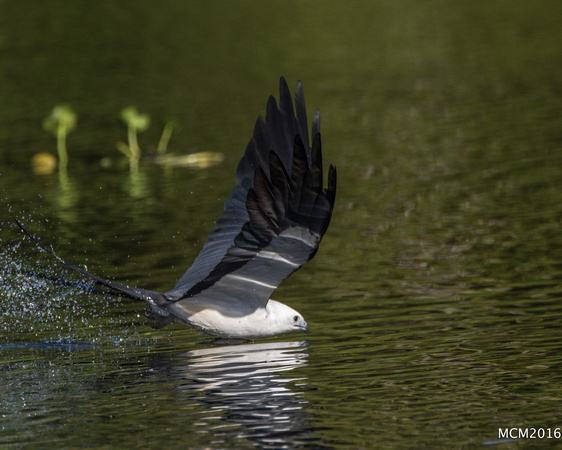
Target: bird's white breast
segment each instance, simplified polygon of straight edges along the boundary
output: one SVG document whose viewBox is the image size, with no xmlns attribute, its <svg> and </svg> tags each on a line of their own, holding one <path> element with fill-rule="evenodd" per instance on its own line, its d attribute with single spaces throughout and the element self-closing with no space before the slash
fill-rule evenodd
<svg viewBox="0 0 562 450">
<path fill-rule="evenodd" d="M 179 302 L 168 305 L 167 308 L 173 315 L 186 324 L 191 325 L 206 333 L 227 338 L 249 338 L 266 337 L 293 331 L 289 318 L 295 311 L 288 306 L 274 300 L 269 300 L 266 306 L 245 314 L 230 314 L 226 311 L 213 308 L 200 308 L 198 302 Z"/>
</svg>

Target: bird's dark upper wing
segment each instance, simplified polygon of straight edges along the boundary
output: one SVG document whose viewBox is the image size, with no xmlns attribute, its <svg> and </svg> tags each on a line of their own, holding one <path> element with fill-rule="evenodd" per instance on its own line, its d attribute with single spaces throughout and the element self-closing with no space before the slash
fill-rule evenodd
<svg viewBox="0 0 562 450">
<path fill-rule="evenodd" d="M 330 221 L 335 198 L 336 184 L 336 169 L 330 165 L 328 177 L 328 187 L 324 190 L 323 183 L 319 112 L 315 113 L 312 126 L 312 146 L 309 142 L 305 103 L 302 82 L 298 82 L 295 95 L 295 113 L 286 81 L 281 77 L 279 108 L 273 96 L 268 99 L 266 119 L 259 117 L 255 123 L 254 132 L 236 172 L 237 185 L 225 204 L 223 213 L 210 233 L 207 242 L 192 266 L 166 295 L 168 301 L 187 300 L 205 291 L 206 296 L 218 298 L 222 292 L 228 292 L 228 297 L 265 304 L 273 291 L 283 280 L 313 257 Z"/>
</svg>

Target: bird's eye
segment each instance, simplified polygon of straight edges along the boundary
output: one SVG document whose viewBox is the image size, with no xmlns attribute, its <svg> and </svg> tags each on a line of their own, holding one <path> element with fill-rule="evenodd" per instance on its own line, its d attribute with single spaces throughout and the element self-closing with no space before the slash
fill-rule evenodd
<svg viewBox="0 0 562 450">
<path fill-rule="evenodd" d="M 293 322 L 298 322 L 299 318 L 299 317 L 295 315 L 293 319 L 295 321 Z"/>
</svg>

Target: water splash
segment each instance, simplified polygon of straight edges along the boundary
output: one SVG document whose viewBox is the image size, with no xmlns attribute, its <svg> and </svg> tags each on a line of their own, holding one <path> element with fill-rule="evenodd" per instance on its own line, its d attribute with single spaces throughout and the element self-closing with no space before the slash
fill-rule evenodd
<svg viewBox="0 0 562 450">
<path fill-rule="evenodd" d="M 43 253 L 19 239 L 0 241 L 0 345 L 19 345 L 23 343 L 46 343 L 53 342 L 77 344 L 102 342 L 120 345 L 126 342 L 133 342 L 149 338 L 150 333 L 143 331 L 140 305 L 113 297 L 85 292 L 95 287 L 91 281 L 84 283 L 65 268 L 58 266 Z M 67 284 L 61 284 L 61 280 L 69 280 Z"/>
</svg>

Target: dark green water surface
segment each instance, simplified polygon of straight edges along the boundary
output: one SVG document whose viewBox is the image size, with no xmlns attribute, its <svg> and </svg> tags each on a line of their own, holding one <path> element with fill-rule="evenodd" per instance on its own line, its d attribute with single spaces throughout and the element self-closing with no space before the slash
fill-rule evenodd
<svg viewBox="0 0 562 450">
<path fill-rule="evenodd" d="M 562 7 L 560 1 L 524 1 L 210 2 L 14 1 L 0 1 L 0 446 L 8 448 L 418 448 L 524 448 L 562 445 L 562 438 L 553 436 L 562 426 Z M 324 161 L 337 166 L 339 182 L 334 218 L 315 259 L 285 282 L 274 296 L 300 311 L 311 325 L 311 335 L 289 335 L 235 345 L 217 342 L 179 324 L 153 331 L 144 315 L 142 303 L 91 294 L 29 274 L 41 272 L 83 283 L 22 237 L 10 219 L 10 209 L 45 243 L 92 272 L 126 283 L 163 291 L 170 289 L 196 256 L 234 185 L 234 171 L 270 94 L 278 95 L 278 79 L 283 74 L 292 88 L 302 78 L 310 117 L 316 108 L 321 110 Z M 166 116 L 180 124 L 170 140 L 170 153 L 221 152 L 224 162 L 207 168 L 165 168 L 143 160 L 135 177 L 115 144 L 128 138 L 118 112 L 131 104 L 152 117 L 151 128 L 138 136 L 145 154 L 155 149 Z M 41 128 L 43 120 L 57 103 L 68 103 L 78 114 L 77 128 L 68 136 L 68 179 L 33 173 L 30 159 L 39 152 L 56 153 L 56 140 Z M 514 439 L 499 432 L 505 429 L 544 429 L 552 439 Z"/>
</svg>

